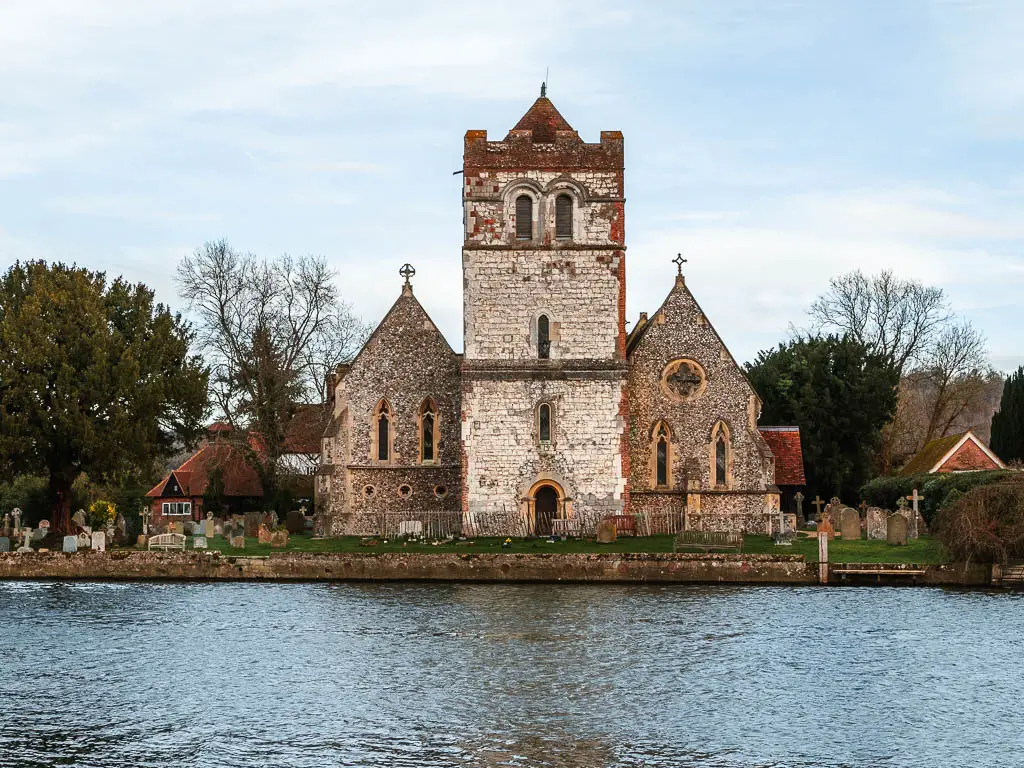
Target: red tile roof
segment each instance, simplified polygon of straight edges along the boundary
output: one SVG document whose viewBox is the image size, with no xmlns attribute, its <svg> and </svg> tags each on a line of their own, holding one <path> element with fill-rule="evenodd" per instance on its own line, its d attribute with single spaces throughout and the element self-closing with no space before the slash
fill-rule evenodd
<svg viewBox="0 0 1024 768">
<path fill-rule="evenodd" d="M 550 100 L 542 95 L 531 107 L 515 126 L 512 130 L 531 130 L 533 141 L 550 143 L 556 141 L 556 131 L 575 131 L 561 115 Z"/>
<path fill-rule="evenodd" d="M 759 431 L 769 446 L 775 458 L 775 479 L 776 485 L 802 486 L 806 484 L 799 427 L 760 427 Z"/>
<path fill-rule="evenodd" d="M 250 463 L 253 453 L 250 447 L 241 445 L 234 441 L 216 440 L 201 447 L 177 469 L 164 478 L 146 495 L 158 499 L 172 474 L 176 478 L 185 496 L 202 496 L 207 490 L 210 474 L 218 467 L 223 470 L 224 495 L 238 497 L 261 497 L 263 493 L 259 475 Z"/>
</svg>

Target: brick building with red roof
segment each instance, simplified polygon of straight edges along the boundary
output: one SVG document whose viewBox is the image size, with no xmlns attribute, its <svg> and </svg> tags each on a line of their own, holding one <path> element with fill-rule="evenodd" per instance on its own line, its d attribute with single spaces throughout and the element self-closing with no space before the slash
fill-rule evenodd
<svg viewBox="0 0 1024 768">
<path fill-rule="evenodd" d="M 771 450 L 775 460 L 775 482 L 780 491 L 780 505 L 783 510 L 789 512 L 796 512 L 794 497 L 797 492 L 802 490 L 806 483 L 799 426 L 761 426 L 759 431 Z"/>
</svg>

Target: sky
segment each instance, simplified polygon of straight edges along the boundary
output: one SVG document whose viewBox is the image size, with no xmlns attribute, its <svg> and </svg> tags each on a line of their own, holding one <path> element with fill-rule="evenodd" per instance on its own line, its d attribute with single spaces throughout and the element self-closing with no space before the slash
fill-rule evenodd
<svg viewBox="0 0 1024 768">
<path fill-rule="evenodd" d="M 238 249 L 269 257 L 282 253 L 323 255 L 337 272 L 339 289 L 364 319 L 376 323 L 399 294 L 403 262 L 416 266 L 415 293 L 457 351 L 462 348 L 460 167 L 464 132 L 480 128 L 501 139 L 533 102 L 547 71 L 550 99 L 586 141 L 598 141 L 600 130 L 622 130 L 626 139 L 627 317 L 657 309 L 672 285 L 677 251 L 687 257 L 687 283 L 737 359 L 749 360 L 807 323 L 806 309 L 833 276 L 858 268 L 870 273 L 885 269 L 944 288 L 955 310 L 987 333 L 993 366 L 1006 371 L 1024 363 L 1024 2 L 1000 1 L 612 2 L 345 2 L 322 0 L 0 0 L 0 268 L 30 257 L 72 262 L 147 283 L 173 308 L 185 309 L 173 280 L 177 261 L 207 241 L 226 238 Z"/>
</svg>

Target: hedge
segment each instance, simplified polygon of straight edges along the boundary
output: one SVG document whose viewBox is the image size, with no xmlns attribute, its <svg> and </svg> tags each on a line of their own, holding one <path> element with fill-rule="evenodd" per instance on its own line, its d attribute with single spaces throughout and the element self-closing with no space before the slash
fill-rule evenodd
<svg viewBox="0 0 1024 768">
<path fill-rule="evenodd" d="M 861 487 L 861 498 L 870 505 L 895 511 L 898 498 L 910 496 L 915 488 L 923 498 L 919 508 L 927 524 L 931 526 L 939 510 L 959 498 L 969 490 L 1011 479 L 1020 477 L 1022 473 L 1011 470 L 995 470 L 974 472 L 929 474 L 925 473 L 906 476 L 886 476 L 875 478 Z"/>
</svg>

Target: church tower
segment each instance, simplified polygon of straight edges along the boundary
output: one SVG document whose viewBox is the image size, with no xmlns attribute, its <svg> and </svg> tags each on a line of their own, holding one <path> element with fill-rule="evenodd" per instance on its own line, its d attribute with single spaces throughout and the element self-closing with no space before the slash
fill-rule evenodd
<svg viewBox="0 0 1024 768">
<path fill-rule="evenodd" d="M 502 141 L 488 141 L 486 131 L 470 130 L 465 135 L 463 176 L 464 238 L 464 349 L 461 404 L 462 505 L 465 529 L 472 534 L 537 533 L 593 529 L 600 517 L 624 513 L 628 504 L 629 457 L 625 312 L 624 174 L 622 133 L 603 130 L 599 143 L 585 143 L 541 90 L 541 96 Z"/>
</svg>

